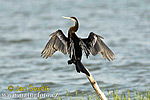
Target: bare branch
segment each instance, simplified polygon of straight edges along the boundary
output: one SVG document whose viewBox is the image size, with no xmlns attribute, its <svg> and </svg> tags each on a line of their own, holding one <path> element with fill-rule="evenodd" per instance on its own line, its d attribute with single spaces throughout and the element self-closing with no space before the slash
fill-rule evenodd
<svg viewBox="0 0 150 100">
<path fill-rule="evenodd" d="M 94 79 L 93 77 L 87 68 L 85 66 L 85 69 L 89 72 L 90 76 L 86 75 L 94 89 L 102 100 L 107 100 L 106 96 L 104 94 L 100 89 L 97 83 Z"/>
</svg>

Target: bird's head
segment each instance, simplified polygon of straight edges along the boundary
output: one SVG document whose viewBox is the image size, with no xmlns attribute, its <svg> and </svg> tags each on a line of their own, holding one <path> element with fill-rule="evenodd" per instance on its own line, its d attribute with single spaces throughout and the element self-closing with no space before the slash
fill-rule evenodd
<svg viewBox="0 0 150 100">
<path fill-rule="evenodd" d="M 62 18 L 69 19 L 75 22 L 77 22 L 77 19 L 74 17 L 68 17 L 62 16 Z"/>
<path fill-rule="evenodd" d="M 69 30 L 69 32 L 72 32 L 73 33 L 77 31 L 78 29 L 78 20 L 74 17 L 68 17 L 62 16 L 62 18 L 69 19 L 75 22 L 75 26 L 71 26 Z"/>
</svg>

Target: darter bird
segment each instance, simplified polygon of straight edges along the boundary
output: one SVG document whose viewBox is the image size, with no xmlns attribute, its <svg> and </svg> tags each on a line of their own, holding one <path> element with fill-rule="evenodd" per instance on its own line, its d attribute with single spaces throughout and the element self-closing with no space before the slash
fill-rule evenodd
<svg viewBox="0 0 150 100">
<path fill-rule="evenodd" d="M 103 58 L 109 60 L 109 61 L 114 59 L 114 54 L 108 47 L 101 39 L 105 39 L 104 38 L 92 32 L 89 34 L 88 38 L 80 38 L 74 33 L 77 32 L 79 25 L 78 20 L 74 17 L 64 17 L 63 15 L 63 18 L 69 19 L 75 22 L 75 25 L 70 27 L 68 31 L 68 37 L 65 36 L 61 30 L 57 30 L 57 31 L 49 35 L 51 37 L 50 39 L 41 53 L 41 55 L 42 57 L 47 59 L 47 58 L 52 56 L 56 51 L 60 51 L 64 54 L 68 54 L 70 58 L 70 60 L 68 60 L 68 64 L 75 64 L 77 72 L 81 72 L 86 74 L 86 75 L 90 76 L 90 75 L 81 62 L 82 54 L 82 49 L 85 54 L 86 57 L 89 58 L 87 57 L 91 54 L 90 53 L 95 56 L 100 53 L 102 54 Z"/>
</svg>

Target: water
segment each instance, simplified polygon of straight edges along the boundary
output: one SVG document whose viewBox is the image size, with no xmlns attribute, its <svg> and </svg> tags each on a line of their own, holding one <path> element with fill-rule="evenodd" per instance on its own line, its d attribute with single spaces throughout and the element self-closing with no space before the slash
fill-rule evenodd
<svg viewBox="0 0 150 100">
<path fill-rule="evenodd" d="M 150 53 L 150 2 L 147 0 L 123 0 L 125 1 L 117 0 L 113 0 L 109 1 L 103 0 L 95 0 L 94 2 L 91 0 L 82 0 L 78 1 L 68 0 L 60 0 L 62 1 L 54 0 L 35 0 L 1 0 L 0 3 L 0 71 L 0 93 L 5 92 L 10 93 L 7 88 L 11 85 L 16 86 L 28 86 L 32 84 L 36 86 L 48 85 L 51 89 L 51 93 L 56 93 L 56 90 L 59 95 L 66 95 L 66 90 L 67 90 L 73 93 L 77 90 L 79 91 L 83 91 L 86 93 L 93 93 L 93 89 L 84 74 L 78 74 L 75 70 L 74 65 L 67 65 L 67 61 L 69 57 L 58 52 L 53 55 L 53 57 L 46 59 L 40 58 L 40 53 L 49 39 L 48 35 L 58 29 L 62 29 L 66 36 L 67 31 L 70 26 L 74 24 L 72 21 L 60 18 L 63 16 L 75 16 L 78 18 L 80 25 L 79 31 L 77 33 L 78 36 L 83 37 L 87 37 L 90 32 L 92 31 L 104 37 L 105 42 L 112 50 L 115 54 L 115 60 L 110 62 L 103 59 L 101 55 L 95 56 L 96 57 L 91 56 L 87 59 L 83 57 L 82 61 L 85 66 L 90 70 L 95 79 L 98 83 L 100 87 L 104 86 L 104 90 L 107 96 L 107 90 L 112 90 L 117 84 L 118 91 L 120 94 L 124 91 L 131 90 L 138 90 L 143 91 L 146 89 L 150 89 Z"/>
</svg>

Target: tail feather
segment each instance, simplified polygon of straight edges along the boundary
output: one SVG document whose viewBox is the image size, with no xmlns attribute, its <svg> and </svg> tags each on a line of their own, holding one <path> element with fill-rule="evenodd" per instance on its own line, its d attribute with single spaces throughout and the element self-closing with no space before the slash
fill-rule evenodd
<svg viewBox="0 0 150 100">
<path fill-rule="evenodd" d="M 86 74 L 86 75 L 90 76 L 90 75 L 81 62 L 82 61 L 77 60 L 76 63 L 76 68 L 77 72 L 80 72 L 81 70 L 81 72 Z"/>
</svg>

